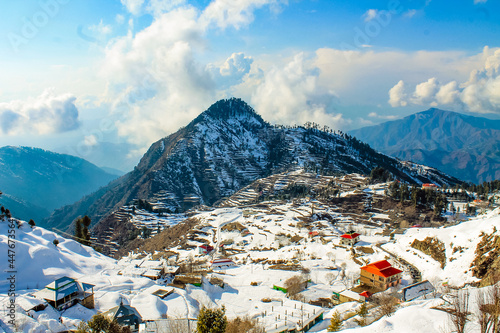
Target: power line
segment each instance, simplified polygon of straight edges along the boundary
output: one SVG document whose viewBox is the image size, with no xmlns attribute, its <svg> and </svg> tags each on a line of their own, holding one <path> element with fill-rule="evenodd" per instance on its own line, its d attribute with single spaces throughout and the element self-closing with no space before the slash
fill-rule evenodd
<svg viewBox="0 0 500 333">
<path fill-rule="evenodd" d="M 55 231 L 58 233 L 69 236 L 70 237 L 75 240 L 80 240 L 82 241 L 92 243 L 90 244 L 100 245 L 104 246 L 111 247 L 111 245 L 107 244 L 100 243 L 93 241 L 77 237 L 68 233 L 62 231 L 54 227 L 51 229 Z"/>
</svg>

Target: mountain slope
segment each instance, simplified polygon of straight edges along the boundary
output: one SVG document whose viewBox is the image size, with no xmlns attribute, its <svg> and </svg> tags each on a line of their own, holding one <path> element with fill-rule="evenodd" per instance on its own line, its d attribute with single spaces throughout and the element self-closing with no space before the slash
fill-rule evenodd
<svg viewBox="0 0 500 333">
<path fill-rule="evenodd" d="M 36 148 L 7 146 L 0 148 L 0 186 L 3 193 L 16 197 L 30 205 L 42 207 L 45 211 L 50 211 L 80 199 L 83 195 L 91 193 L 101 186 L 106 184 L 116 177 L 105 172 L 96 166 L 80 158 L 74 156 L 59 154 Z"/>
<path fill-rule="evenodd" d="M 17 218 L 28 221 L 32 219 L 38 224 L 42 219 L 50 215 L 49 211 L 43 208 L 15 197 L 7 194 L 3 194 L 0 198 L 0 206 L 8 207 L 12 215 Z"/>
<path fill-rule="evenodd" d="M 18 290 L 42 288 L 47 284 L 62 276 L 69 276 L 76 278 L 90 274 L 95 274 L 104 269 L 111 267 L 115 264 L 114 260 L 95 251 L 90 247 L 84 246 L 75 241 L 71 240 L 37 226 L 32 229 L 26 222 L 12 219 L 16 226 L 15 266 L 17 269 L 16 281 Z M 9 222 L 2 218 L 0 222 L 0 248 L 7 254 Z M 8 289 L 8 280 L 0 281 L 0 290 L 4 291 Z M 2 259 L 2 267 L 7 267 L 8 256 Z M 52 242 L 56 239 L 60 242 L 56 247 Z"/>
<path fill-rule="evenodd" d="M 349 132 L 355 137 L 369 144 L 379 151 L 403 160 L 409 160 L 434 167 L 458 178 L 476 183 L 500 179 L 500 120 L 493 120 L 465 115 L 453 112 L 436 109 L 429 110 L 408 116 L 402 119 L 356 130 Z"/>
<path fill-rule="evenodd" d="M 313 124 L 307 127 L 292 127 L 272 126 L 264 121 L 254 110 L 241 100 L 233 99 L 218 101 L 185 127 L 152 145 L 134 170 L 95 194 L 84 198 L 79 202 L 55 212 L 46 222 L 46 226 L 67 225 L 79 214 L 88 214 L 95 224 L 112 211 L 137 199 L 147 199 L 156 210 L 171 212 L 184 211 L 199 204 L 210 205 L 228 196 L 257 179 L 283 171 L 300 168 L 325 174 L 354 173 L 368 174 L 374 166 L 383 166 L 398 178 L 412 183 L 433 182 L 440 184 L 453 184 L 459 181 L 433 169 L 402 163 L 392 158 L 376 152 L 367 145 L 345 134 L 319 130 L 319 126 Z"/>
</svg>

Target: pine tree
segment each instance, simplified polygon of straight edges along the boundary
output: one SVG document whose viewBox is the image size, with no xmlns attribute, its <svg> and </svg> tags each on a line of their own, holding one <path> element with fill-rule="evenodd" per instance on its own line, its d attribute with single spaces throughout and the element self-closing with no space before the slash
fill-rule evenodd
<svg viewBox="0 0 500 333">
<path fill-rule="evenodd" d="M 360 307 L 356 312 L 360 317 L 365 318 L 368 314 L 368 310 L 366 305 L 367 304 L 363 302 Z"/>
<path fill-rule="evenodd" d="M 54 239 L 53 242 L 53 244 L 57 247 L 59 243 L 60 242 L 56 239 Z"/>
<path fill-rule="evenodd" d="M 329 332 L 336 332 L 341 330 L 343 325 L 343 322 L 341 317 L 337 310 L 335 311 L 332 316 L 330 324 L 327 330 Z"/>
<path fill-rule="evenodd" d="M 81 218 L 78 218 L 75 222 L 75 230 L 74 235 L 77 241 L 81 243 L 82 243 L 83 233 L 82 229 L 82 225 Z"/>
<path fill-rule="evenodd" d="M 35 225 L 35 223 L 33 219 L 30 219 L 28 223 L 31 227 L 32 229 Z"/>
<path fill-rule="evenodd" d="M 204 307 L 200 310 L 197 320 L 197 333 L 224 333 L 226 329 L 227 323 L 227 319 L 225 315 L 225 307 L 215 309 L 211 309 Z"/>
</svg>

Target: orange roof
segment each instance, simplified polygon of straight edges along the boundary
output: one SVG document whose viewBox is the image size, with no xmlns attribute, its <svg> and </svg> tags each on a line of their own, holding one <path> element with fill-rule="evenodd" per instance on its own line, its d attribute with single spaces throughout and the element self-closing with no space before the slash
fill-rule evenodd
<svg viewBox="0 0 500 333">
<path fill-rule="evenodd" d="M 361 235 L 357 233 L 353 233 L 351 234 L 345 234 L 341 236 L 342 238 L 353 239 Z"/>
<path fill-rule="evenodd" d="M 361 269 L 373 274 L 387 278 L 388 277 L 398 274 L 398 273 L 402 273 L 402 271 L 391 266 L 391 264 L 386 260 L 382 260 L 370 264 L 363 267 L 361 267 Z"/>
</svg>

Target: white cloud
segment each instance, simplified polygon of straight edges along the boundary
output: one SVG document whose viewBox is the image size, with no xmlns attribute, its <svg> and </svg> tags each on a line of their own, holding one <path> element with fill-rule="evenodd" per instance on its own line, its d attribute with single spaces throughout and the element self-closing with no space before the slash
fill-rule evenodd
<svg viewBox="0 0 500 333">
<path fill-rule="evenodd" d="M 415 9 L 410 9 L 404 13 L 403 16 L 410 18 L 411 18 L 416 15 L 418 11 Z"/>
<path fill-rule="evenodd" d="M 76 98 L 69 94 L 65 94 L 57 96 L 50 90 L 47 90 L 36 98 L 31 98 L 25 101 L 17 100 L 6 103 L 0 103 L 0 133 L 8 135 L 31 134 L 43 134 L 59 133 L 73 130 L 79 127 L 78 110 L 74 103 Z"/>
<path fill-rule="evenodd" d="M 125 21 L 125 17 L 123 15 L 119 14 L 117 14 L 115 18 L 116 23 L 120 25 L 124 23 Z"/>
<path fill-rule="evenodd" d="M 406 106 L 407 104 L 406 98 L 405 85 L 404 83 L 401 79 L 395 86 L 390 89 L 389 94 L 389 103 L 394 107 L 402 106 Z"/>
<path fill-rule="evenodd" d="M 218 27 L 222 29 L 225 29 L 230 26 L 239 29 L 246 26 L 254 20 L 253 12 L 257 9 L 268 5 L 273 10 L 277 11 L 282 4 L 287 4 L 287 0 L 234 0 L 230 1 L 226 0 L 213 0 L 204 11 L 200 20 L 202 24 L 209 25 L 213 23 Z"/>
<path fill-rule="evenodd" d="M 134 35 L 131 31 L 127 36 L 115 39 L 106 46 L 102 74 L 109 84 L 103 102 L 110 104 L 114 114 L 120 114 L 121 119 L 116 124 L 119 135 L 127 137 L 129 141 L 142 148 L 185 125 L 220 97 L 224 96 L 231 87 L 242 82 L 252 67 L 253 59 L 241 53 L 235 52 L 225 60 L 212 64 L 202 63 L 200 55 L 207 51 L 206 35 L 212 28 L 242 27 L 253 21 L 253 11 L 264 6 L 278 6 L 286 2 L 275 0 L 244 0 L 228 1 L 214 0 L 202 12 L 180 0 L 162 1 L 151 0 L 147 2 L 140 2 L 140 10 L 154 12 L 153 24 Z M 133 7 L 129 2 L 128 7 L 137 12 L 139 1 L 135 2 Z"/>
<path fill-rule="evenodd" d="M 219 89 L 224 89 L 237 84 L 241 83 L 244 76 L 250 72 L 252 63 L 254 61 L 252 57 L 248 57 L 241 53 L 234 53 L 219 67 L 212 64 L 209 65 L 208 68 L 213 74 L 214 80 L 216 82 Z"/>
<path fill-rule="evenodd" d="M 427 105 L 432 103 L 435 95 L 439 90 L 439 84 L 436 78 L 430 78 L 428 81 L 421 83 L 416 86 L 415 91 L 410 101 L 414 104 L 421 105 Z"/>
<path fill-rule="evenodd" d="M 92 134 L 90 135 L 84 136 L 83 144 L 86 146 L 91 147 L 96 146 L 98 144 L 98 140 L 96 136 Z"/>
<path fill-rule="evenodd" d="M 256 109 L 265 119 L 275 123 L 288 125 L 301 124 L 310 121 L 329 126 L 335 129 L 344 126 L 347 122 L 341 114 L 335 114 L 332 109 L 335 96 L 330 92 L 318 85 L 318 70 L 305 60 L 304 54 L 300 53 L 295 56 L 291 61 L 281 66 L 276 66 L 266 72 L 262 80 L 257 86 L 251 100 Z"/>
<path fill-rule="evenodd" d="M 143 4 L 145 0 L 120 0 L 121 2 L 131 14 L 135 15 L 139 15 L 142 9 Z"/>
<path fill-rule="evenodd" d="M 393 106 L 404 106 L 404 104 L 428 105 L 433 106 L 450 106 L 462 108 L 468 111 L 479 113 L 500 113 L 500 48 L 492 50 L 486 46 L 481 55 L 481 61 L 476 68 L 470 71 L 469 79 L 458 84 L 457 80 L 452 80 L 445 84 L 441 84 L 436 78 L 429 79 L 425 82 L 417 84 L 413 93 L 409 96 L 405 94 L 394 94 L 390 96 L 389 103 Z M 389 93 L 399 90 L 402 86 L 401 82 L 392 88 Z"/>
<path fill-rule="evenodd" d="M 486 0 L 474 0 L 474 4 L 486 3 L 488 1 Z"/>
<path fill-rule="evenodd" d="M 366 22 L 368 22 L 376 18 L 378 14 L 378 10 L 376 9 L 368 9 L 363 15 L 365 23 Z"/>
<path fill-rule="evenodd" d="M 112 28 L 111 25 L 106 25 L 102 22 L 104 21 L 102 19 L 99 24 L 90 26 L 89 29 L 89 30 L 94 32 L 100 35 L 104 36 L 108 35 L 112 32 Z"/>
<path fill-rule="evenodd" d="M 393 120 L 398 118 L 398 116 L 396 115 L 380 115 L 375 112 L 372 112 L 368 114 L 368 117 L 380 119 L 389 120 Z"/>
</svg>

